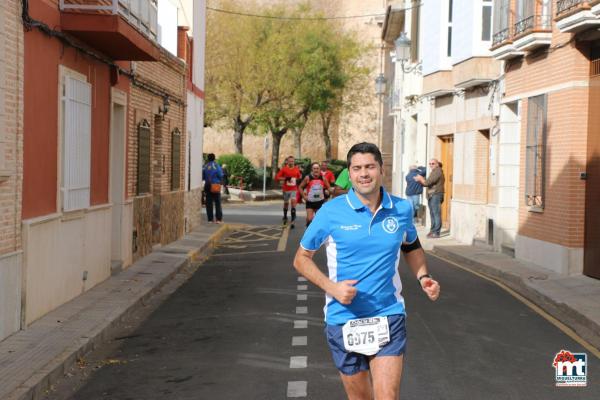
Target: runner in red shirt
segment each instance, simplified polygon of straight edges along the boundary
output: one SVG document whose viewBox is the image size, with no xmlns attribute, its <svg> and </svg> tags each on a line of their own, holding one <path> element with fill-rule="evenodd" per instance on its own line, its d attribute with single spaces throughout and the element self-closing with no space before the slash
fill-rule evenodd
<svg viewBox="0 0 600 400">
<path fill-rule="evenodd" d="M 322 161 L 320 166 L 321 174 L 324 180 L 328 182 L 330 187 L 333 187 L 334 184 L 336 179 L 335 176 L 332 171 L 328 170 L 328 162 L 326 161 Z M 325 201 L 329 198 L 331 194 L 331 190 L 327 189 L 325 192 Z"/>
<path fill-rule="evenodd" d="M 286 163 L 277 174 L 275 179 L 280 182 L 282 188 L 284 204 L 283 207 L 283 224 L 286 225 L 288 220 L 287 215 L 289 202 L 291 202 L 291 222 L 290 227 L 294 229 L 294 222 L 296 218 L 296 194 L 298 187 L 298 182 L 302 177 L 300 170 L 295 164 L 294 157 L 289 155 L 286 159 Z"/>
<path fill-rule="evenodd" d="M 303 179 L 300 185 L 300 191 L 306 203 L 306 226 L 308 227 L 312 221 L 316 213 L 325 202 L 325 192 L 330 189 L 329 182 L 322 176 L 319 164 L 316 162 L 311 165 L 311 173 Z"/>
</svg>

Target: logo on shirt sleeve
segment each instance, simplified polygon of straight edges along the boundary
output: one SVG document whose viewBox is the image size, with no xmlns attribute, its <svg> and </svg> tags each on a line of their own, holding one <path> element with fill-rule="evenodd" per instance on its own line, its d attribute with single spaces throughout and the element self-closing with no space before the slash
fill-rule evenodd
<svg viewBox="0 0 600 400">
<path fill-rule="evenodd" d="M 396 219 L 392 217 L 386 217 L 383 221 L 382 226 L 384 230 L 388 233 L 392 234 L 396 232 L 398 230 L 399 226 L 399 225 Z"/>
</svg>

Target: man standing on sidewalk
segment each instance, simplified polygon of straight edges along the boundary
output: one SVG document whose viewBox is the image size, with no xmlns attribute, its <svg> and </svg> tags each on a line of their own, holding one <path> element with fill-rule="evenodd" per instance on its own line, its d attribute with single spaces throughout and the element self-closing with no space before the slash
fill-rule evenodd
<svg viewBox="0 0 600 400">
<path fill-rule="evenodd" d="M 414 177 L 418 175 L 425 177 L 426 172 L 425 167 L 419 167 L 416 165 L 411 165 L 409 168 L 409 172 L 406 177 L 406 186 L 405 193 L 408 200 L 412 203 L 414 213 L 412 217 L 416 218 L 419 208 L 421 204 L 421 198 L 423 191 L 423 186 L 419 182 L 415 181 Z"/>
<path fill-rule="evenodd" d="M 431 170 L 427 179 L 423 178 L 422 176 L 418 175 L 413 178 L 414 180 L 427 188 L 426 194 L 430 211 L 431 225 L 431 229 L 427 237 L 430 238 L 439 238 L 442 224 L 441 217 L 441 205 L 444 200 L 444 188 L 445 178 L 443 172 L 441 163 L 436 159 L 431 159 L 429 165 Z"/>
<path fill-rule="evenodd" d="M 441 286 L 428 274 L 424 252 L 419 242 L 412 218 L 412 207 L 408 201 L 388 194 L 382 186 L 383 173 L 381 153 L 375 144 L 359 143 L 351 148 L 347 156 L 352 187 L 347 194 L 335 198 L 324 205 L 304 234 L 294 260 L 294 265 L 298 272 L 326 292 L 325 322 L 327 340 L 349 399 L 397 399 L 399 394 L 406 340 L 404 300 L 401 294 L 401 283 L 398 268 L 401 253 L 426 295 L 432 300 L 437 300 Z M 313 261 L 313 256 L 322 244 L 326 245 L 330 277 L 326 276 Z"/>
<path fill-rule="evenodd" d="M 283 203 L 283 224 L 286 225 L 288 221 L 288 217 L 287 216 L 289 204 L 291 201 L 291 228 L 293 228 L 296 217 L 296 203 L 297 205 L 296 195 L 298 188 L 298 183 L 302 178 L 302 174 L 297 166 L 295 166 L 295 161 L 293 156 L 288 156 L 286 159 L 286 163 L 277 174 L 275 179 L 280 182 L 282 188 L 284 205 Z"/>
</svg>

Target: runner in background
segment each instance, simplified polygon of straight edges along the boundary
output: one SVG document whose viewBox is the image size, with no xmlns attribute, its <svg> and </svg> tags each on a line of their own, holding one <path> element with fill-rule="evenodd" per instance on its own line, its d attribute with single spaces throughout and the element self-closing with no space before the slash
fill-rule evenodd
<svg viewBox="0 0 600 400">
<path fill-rule="evenodd" d="M 335 185 L 333 191 L 333 198 L 347 193 L 352 186 L 352 184 L 350 180 L 348 168 L 344 168 L 340 173 L 336 181 L 335 180 Z"/>
<path fill-rule="evenodd" d="M 327 181 L 327 182 L 331 188 L 334 184 L 336 179 L 334 174 L 333 173 L 333 172 L 328 169 L 328 163 L 326 160 L 322 161 L 320 166 L 321 174 L 323 178 L 323 180 Z M 326 189 L 325 192 L 325 200 L 327 200 L 331 197 L 332 193 L 332 189 Z"/>
<path fill-rule="evenodd" d="M 288 214 L 289 203 L 291 202 L 291 222 L 290 227 L 294 229 L 294 222 L 296 218 L 296 203 L 297 205 L 296 195 L 298 187 L 298 182 L 302 177 L 300 170 L 295 164 L 294 157 L 289 155 L 286 159 L 286 163 L 277 174 L 275 179 L 280 182 L 282 188 L 284 205 L 283 203 L 283 216 L 282 220 L 284 225 L 286 225 L 288 221 L 287 213 Z"/>
<path fill-rule="evenodd" d="M 330 190 L 329 182 L 322 176 L 322 172 L 318 163 L 314 162 L 311 166 L 311 173 L 302 180 L 299 189 L 306 203 L 306 226 L 308 227 L 312 221 L 316 213 L 321 207 L 325 201 L 325 192 Z"/>
</svg>

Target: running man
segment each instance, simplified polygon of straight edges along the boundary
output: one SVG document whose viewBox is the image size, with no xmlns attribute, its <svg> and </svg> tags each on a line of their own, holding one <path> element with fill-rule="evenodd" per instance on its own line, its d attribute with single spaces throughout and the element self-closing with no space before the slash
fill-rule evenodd
<svg viewBox="0 0 600 400">
<path fill-rule="evenodd" d="M 333 187 L 334 184 L 336 179 L 334 173 L 330 170 L 328 168 L 328 163 L 326 160 L 322 161 L 320 166 L 321 174 L 324 180 L 328 182 L 330 187 Z M 325 200 L 330 199 L 328 198 L 332 195 L 331 190 L 331 189 L 327 189 L 325 192 Z"/>
<path fill-rule="evenodd" d="M 284 205 L 283 206 L 283 224 L 286 225 L 288 221 L 288 217 L 287 216 L 289 204 L 291 201 L 291 222 L 290 227 L 294 229 L 294 222 L 296 218 L 296 203 L 297 205 L 296 195 L 298 187 L 297 183 L 302 177 L 300 170 L 295 164 L 294 157 L 289 155 L 286 159 L 286 163 L 277 174 L 275 179 L 280 182 L 282 188 Z"/>
<path fill-rule="evenodd" d="M 336 181 L 335 180 L 335 185 L 333 191 L 333 198 L 347 193 L 352 186 L 352 184 L 350 181 L 348 168 L 344 168 L 340 173 Z"/>
<path fill-rule="evenodd" d="M 306 204 L 306 226 L 308 227 L 312 221 L 316 212 L 319 210 L 325 201 L 325 192 L 330 190 L 330 186 L 328 181 L 322 175 L 319 163 L 316 162 L 311 165 L 311 173 L 303 179 L 299 187 Z"/>
<path fill-rule="evenodd" d="M 294 265 L 298 272 L 326 292 L 325 322 L 327 342 L 349 399 L 398 399 L 406 341 L 404 300 L 401 294 L 401 283 L 398 269 L 401 251 L 407 264 L 420 283 L 422 289 L 431 300 L 438 300 L 441 286 L 428 273 L 425 256 L 412 221 L 412 206 L 408 201 L 388 194 L 382 186 L 382 156 L 376 145 L 369 143 L 358 143 L 351 148 L 347 156 L 352 187 L 346 195 L 340 196 L 326 203 L 305 232 L 294 260 Z M 323 243 L 327 248 L 329 278 L 313 262 L 313 256 Z"/>
</svg>

